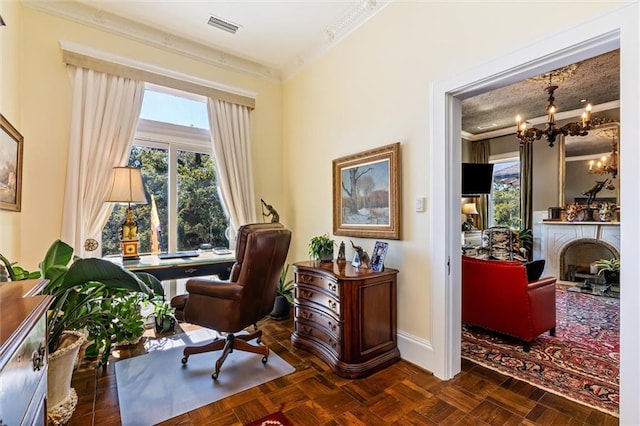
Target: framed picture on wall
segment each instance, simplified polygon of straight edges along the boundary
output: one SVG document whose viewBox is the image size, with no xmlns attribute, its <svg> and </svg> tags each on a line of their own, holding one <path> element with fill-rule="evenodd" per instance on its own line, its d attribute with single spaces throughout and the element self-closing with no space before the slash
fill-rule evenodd
<svg viewBox="0 0 640 426">
<path fill-rule="evenodd" d="M 23 137 L 10 123 L 1 113 L 0 116 L 0 126 L 1 130 L 0 135 L 0 209 L 14 211 L 21 211 L 21 206 L 22 165 L 23 145 Z"/>
<path fill-rule="evenodd" d="M 388 243 L 379 241 L 376 241 L 371 257 L 371 269 L 376 272 L 381 272 L 384 268 L 384 259 L 386 255 L 388 248 Z"/>
<path fill-rule="evenodd" d="M 333 160 L 333 225 L 335 235 L 371 238 L 400 239 L 400 233 L 401 177 L 400 164 L 400 142 Z"/>
</svg>

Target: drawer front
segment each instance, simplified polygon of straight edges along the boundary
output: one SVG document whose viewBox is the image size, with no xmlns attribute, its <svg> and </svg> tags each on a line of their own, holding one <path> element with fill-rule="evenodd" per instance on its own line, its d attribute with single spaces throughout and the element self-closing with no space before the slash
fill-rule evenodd
<svg viewBox="0 0 640 426">
<path fill-rule="evenodd" d="M 27 409 L 32 402 L 32 397 L 36 396 L 39 385 L 43 380 L 46 385 L 47 357 L 45 343 L 46 322 L 43 315 L 23 341 L 0 373 L 0 379 L 3 388 L 0 394 L 0 406 L 3 410 L 0 414 L 1 424 L 12 425 L 22 424 L 24 416 L 28 414 Z"/>
<path fill-rule="evenodd" d="M 326 332 L 324 329 L 313 324 L 297 320 L 294 321 L 294 331 L 300 336 L 304 338 L 311 339 L 333 352 L 337 358 L 341 358 L 341 342 L 331 334 Z"/>
<path fill-rule="evenodd" d="M 336 340 L 341 341 L 342 339 L 342 323 L 332 316 L 320 310 L 315 309 L 302 305 L 295 305 L 295 318 L 315 325 L 324 328 L 329 334 L 333 335 Z"/>
<path fill-rule="evenodd" d="M 305 305 L 312 304 L 318 305 L 320 309 L 326 309 L 334 315 L 335 315 L 338 320 L 341 320 L 340 302 L 336 297 L 323 292 L 314 287 L 300 284 L 295 286 L 295 292 L 294 296 L 299 304 Z"/>
<path fill-rule="evenodd" d="M 326 291 L 334 295 L 338 298 L 340 297 L 340 288 L 339 284 L 335 281 L 323 276 L 314 274 L 312 273 L 305 272 L 301 273 L 298 273 L 296 277 L 296 281 L 300 284 L 317 287 Z"/>
</svg>

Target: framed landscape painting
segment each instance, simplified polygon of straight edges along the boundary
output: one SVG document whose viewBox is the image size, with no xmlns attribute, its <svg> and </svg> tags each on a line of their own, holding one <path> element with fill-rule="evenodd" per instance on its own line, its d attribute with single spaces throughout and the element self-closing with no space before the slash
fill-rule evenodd
<svg viewBox="0 0 640 426">
<path fill-rule="evenodd" d="M 400 206 L 401 202 L 400 169 L 400 142 L 333 160 L 333 226 L 335 235 L 371 238 L 400 239 Z"/>
<path fill-rule="evenodd" d="M 23 146 L 23 137 L 9 122 L 4 116 L 0 114 L 0 126 L 1 130 L 0 135 L 0 209 L 15 211 L 20 211 L 21 207 L 22 160 Z"/>
</svg>

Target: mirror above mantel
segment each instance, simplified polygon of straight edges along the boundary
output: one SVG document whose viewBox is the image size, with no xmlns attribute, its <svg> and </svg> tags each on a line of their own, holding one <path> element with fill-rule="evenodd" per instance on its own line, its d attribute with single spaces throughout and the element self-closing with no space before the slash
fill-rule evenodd
<svg viewBox="0 0 640 426">
<path fill-rule="evenodd" d="M 585 205 L 589 195 L 584 195 L 601 181 L 608 180 L 597 194 L 594 202 L 610 202 L 620 206 L 620 174 L 612 170 L 611 163 L 611 155 L 614 147 L 620 155 L 619 122 L 612 122 L 595 127 L 585 136 L 567 136 L 561 139 L 559 145 L 560 150 L 559 185 L 559 206 L 565 206 L 574 202 Z M 598 173 L 598 162 L 600 162 L 600 168 L 606 170 L 605 166 L 609 166 L 609 171 Z M 614 162 L 619 164 L 619 160 Z"/>
</svg>

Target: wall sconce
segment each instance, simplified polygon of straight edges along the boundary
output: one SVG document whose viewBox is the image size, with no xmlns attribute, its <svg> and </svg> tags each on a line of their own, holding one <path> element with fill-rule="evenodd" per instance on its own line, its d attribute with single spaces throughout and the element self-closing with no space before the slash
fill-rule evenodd
<svg viewBox="0 0 640 426">
<path fill-rule="evenodd" d="M 136 203 L 145 204 L 147 203 L 140 169 L 132 167 L 125 166 L 123 167 L 114 167 L 112 170 L 111 181 L 105 202 L 123 203 L 127 203 L 128 206 L 125 219 L 121 226 L 121 240 L 123 260 L 137 260 L 140 258 L 138 252 L 138 240 L 137 236 L 138 226 L 131 205 Z"/>
</svg>

